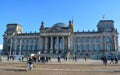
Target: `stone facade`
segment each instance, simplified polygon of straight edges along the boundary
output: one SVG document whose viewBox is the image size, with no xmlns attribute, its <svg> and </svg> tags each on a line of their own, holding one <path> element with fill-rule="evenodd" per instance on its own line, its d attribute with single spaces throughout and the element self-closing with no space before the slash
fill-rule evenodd
<svg viewBox="0 0 120 75">
<path fill-rule="evenodd" d="M 44 54 L 64 54 L 68 53 L 68 52 L 72 54 L 76 54 L 80 56 L 86 55 L 88 56 L 92 54 L 109 53 L 113 53 L 117 51 L 118 49 L 118 34 L 117 29 L 114 28 L 114 21 L 112 20 L 100 20 L 98 24 L 97 25 L 97 31 L 90 31 L 84 32 L 86 31 L 78 32 L 74 32 L 74 25 L 73 21 L 69 21 L 69 23 L 68 25 L 64 23 L 60 22 L 55 24 L 51 27 L 45 27 L 44 22 L 41 22 L 40 31 L 39 33 L 23 33 L 22 30 L 22 26 L 17 24 L 8 24 L 6 28 L 7 28 L 3 36 L 4 44 L 3 42 L 3 47 L 4 53 L 12 55 L 13 54 L 24 54 L 35 53 L 40 52 Z"/>
</svg>

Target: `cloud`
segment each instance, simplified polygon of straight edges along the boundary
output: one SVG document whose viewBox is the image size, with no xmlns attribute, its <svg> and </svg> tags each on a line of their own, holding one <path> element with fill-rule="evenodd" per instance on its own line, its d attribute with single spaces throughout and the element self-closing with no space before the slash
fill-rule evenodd
<svg viewBox="0 0 120 75">
<path fill-rule="evenodd" d="M 0 49 L 3 49 L 3 45 L 0 45 Z"/>
</svg>

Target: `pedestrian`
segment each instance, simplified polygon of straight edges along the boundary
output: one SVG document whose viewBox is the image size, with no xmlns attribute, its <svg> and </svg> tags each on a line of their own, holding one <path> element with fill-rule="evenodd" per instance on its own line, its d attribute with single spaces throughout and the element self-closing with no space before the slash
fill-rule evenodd
<svg viewBox="0 0 120 75">
<path fill-rule="evenodd" d="M 58 62 L 61 62 L 60 56 L 58 56 Z"/>
<path fill-rule="evenodd" d="M 42 57 L 38 56 L 38 62 L 40 62 L 40 58 Z"/>
<path fill-rule="evenodd" d="M 110 64 L 114 64 L 113 59 L 114 61 L 113 56 L 111 56 L 110 61 L 111 59 Z"/>
<path fill-rule="evenodd" d="M 9 61 L 10 57 L 8 54 L 7 61 Z"/>
<path fill-rule="evenodd" d="M 115 64 L 118 64 L 118 59 L 116 55 L 115 58 Z"/>
<path fill-rule="evenodd" d="M 0 56 L 0 63 L 2 61 L 1 54 Z"/>
<path fill-rule="evenodd" d="M 107 57 L 105 55 L 103 58 L 104 65 L 106 66 L 107 64 Z"/>
<path fill-rule="evenodd" d="M 48 57 L 49 61 L 51 61 L 51 57 Z"/>
<path fill-rule="evenodd" d="M 22 56 L 22 63 L 24 60 L 24 56 Z"/>
<path fill-rule="evenodd" d="M 33 61 L 32 57 L 30 57 L 27 63 L 28 65 L 28 69 L 31 71 L 33 67 Z"/>
<path fill-rule="evenodd" d="M 84 60 L 87 61 L 87 57 L 85 55 Z"/>
<path fill-rule="evenodd" d="M 74 57 L 75 61 L 77 61 L 77 56 Z"/>
<path fill-rule="evenodd" d="M 45 63 L 48 63 L 48 56 L 46 56 L 45 59 Z"/>
</svg>

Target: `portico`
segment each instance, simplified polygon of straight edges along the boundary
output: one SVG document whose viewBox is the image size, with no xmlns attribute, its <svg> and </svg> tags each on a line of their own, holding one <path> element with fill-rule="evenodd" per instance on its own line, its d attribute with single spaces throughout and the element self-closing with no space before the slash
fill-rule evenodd
<svg viewBox="0 0 120 75">
<path fill-rule="evenodd" d="M 40 45 L 43 47 L 41 47 L 41 51 L 45 53 L 63 53 L 67 50 L 70 49 L 70 45 L 67 43 L 71 43 L 67 40 L 69 40 L 71 34 L 69 33 L 63 33 L 65 34 L 61 33 L 63 34 L 58 33 L 60 34 L 56 33 L 50 33 L 44 34 L 45 33 L 41 34 L 40 33 L 41 40 L 40 44 L 41 43 Z"/>
</svg>

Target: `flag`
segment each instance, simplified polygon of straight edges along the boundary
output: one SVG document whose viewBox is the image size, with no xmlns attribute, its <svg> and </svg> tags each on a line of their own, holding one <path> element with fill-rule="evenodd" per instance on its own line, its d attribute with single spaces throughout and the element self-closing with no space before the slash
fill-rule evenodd
<svg viewBox="0 0 120 75">
<path fill-rule="evenodd" d="M 104 19 L 106 17 L 103 15 L 102 19 Z"/>
</svg>

